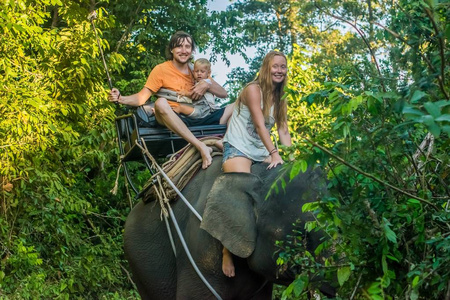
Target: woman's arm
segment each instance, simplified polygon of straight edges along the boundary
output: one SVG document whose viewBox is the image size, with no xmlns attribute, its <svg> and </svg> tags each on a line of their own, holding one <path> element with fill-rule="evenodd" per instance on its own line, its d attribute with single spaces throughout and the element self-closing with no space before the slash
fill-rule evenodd
<svg viewBox="0 0 450 300">
<path fill-rule="evenodd" d="M 259 86 L 255 84 L 251 84 L 245 88 L 243 98 L 243 103 L 249 108 L 254 126 L 261 140 L 266 148 L 269 152 L 271 157 L 271 162 L 268 167 L 268 169 L 275 167 L 279 164 L 282 164 L 283 162 L 271 139 L 270 134 L 265 125 L 265 121 L 263 113 L 261 107 L 261 94 Z"/>
<path fill-rule="evenodd" d="M 279 127 L 281 128 L 278 128 L 278 132 L 281 144 L 287 146 L 291 146 L 292 144 L 290 133 L 286 122 Z"/>
</svg>

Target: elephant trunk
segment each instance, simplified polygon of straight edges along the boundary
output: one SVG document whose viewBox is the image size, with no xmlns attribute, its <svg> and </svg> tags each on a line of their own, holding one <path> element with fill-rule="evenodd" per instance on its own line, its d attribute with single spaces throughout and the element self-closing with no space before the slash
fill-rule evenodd
<svg viewBox="0 0 450 300">
<path fill-rule="evenodd" d="M 254 254 L 248 259 L 252 269 L 265 276 L 271 281 L 282 284 L 287 284 L 293 281 L 299 270 L 287 270 L 277 266 L 276 262 L 280 251 L 283 251 L 277 245 L 277 241 L 285 241 L 288 235 L 292 235 L 294 229 L 302 232 L 305 244 L 310 252 L 313 253 L 316 246 L 320 244 L 323 237 L 321 232 L 317 232 L 307 233 L 304 229 L 304 223 L 315 219 L 311 212 L 302 212 L 302 206 L 307 203 L 319 200 L 321 196 L 326 192 L 326 184 L 322 172 L 319 170 L 308 169 L 307 172 L 300 174 L 294 178 L 284 177 L 284 182 L 287 182 L 286 186 L 275 191 L 269 192 L 274 180 L 273 175 L 268 172 L 261 176 L 265 190 L 261 194 L 265 196 L 270 193 L 265 200 L 257 201 L 255 209 L 256 214 L 257 238 Z"/>
<path fill-rule="evenodd" d="M 200 227 L 217 239 L 231 252 L 239 257 L 246 258 L 254 251 L 256 236 L 256 230 L 254 210 L 254 203 L 259 197 L 257 190 L 261 185 L 259 178 L 253 174 L 245 173 L 227 173 L 217 177 L 207 197 L 207 202 Z"/>
</svg>

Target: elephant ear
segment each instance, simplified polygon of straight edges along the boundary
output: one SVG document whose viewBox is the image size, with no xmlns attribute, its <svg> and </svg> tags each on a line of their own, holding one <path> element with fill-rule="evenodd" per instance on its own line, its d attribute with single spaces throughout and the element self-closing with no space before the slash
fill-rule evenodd
<svg viewBox="0 0 450 300">
<path fill-rule="evenodd" d="M 254 250 L 256 241 L 256 223 L 254 209 L 254 202 L 259 200 L 259 195 L 258 190 L 262 184 L 259 178 L 255 175 L 247 173 L 227 173 L 219 176 L 215 181 L 207 197 L 207 202 L 200 227 L 205 230 L 215 238 L 222 242 L 223 246 L 227 248 L 232 253 L 240 257 L 245 258 L 250 256 Z"/>
</svg>

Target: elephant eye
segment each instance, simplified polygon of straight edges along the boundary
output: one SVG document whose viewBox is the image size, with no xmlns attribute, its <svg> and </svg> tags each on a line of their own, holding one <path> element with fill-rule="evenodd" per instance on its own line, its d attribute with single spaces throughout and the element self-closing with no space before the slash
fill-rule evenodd
<svg viewBox="0 0 450 300">
<path fill-rule="evenodd" d="M 284 232 L 282 228 L 274 228 L 273 232 L 272 230 L 275 239 L 280 240 L 285 238 Z"/>
</svg>

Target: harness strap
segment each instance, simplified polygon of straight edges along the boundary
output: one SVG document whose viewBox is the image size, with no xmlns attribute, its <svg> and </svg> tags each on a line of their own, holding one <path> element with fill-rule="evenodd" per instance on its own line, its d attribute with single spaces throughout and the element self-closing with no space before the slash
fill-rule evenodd
<svg viewBox="0 0 450 300">
<path fill-rule="evenodd" d="M 174 240 L 172 234 L 168 220 L 168 217 L 164 216 L 164 220 L 166 225 L 167 230 L 171 244 L 174 254 L 175 257 L 177 257 L 175 243 L 174 245 Z"/>
<path fill-rule="evenodd" d="M 178 235 L 187 256 L 191 264 L 198 275 L 203 282 L 212 293 L 218 300 L 223 300 L 220 296 L 215 290 L 209 283 L 203 275 L 193 259 L 191 254 L 182 234 L 175 216 L 168 201 L 164 201 L 159 203 L 167 207 L 168 211 Z M 173 183 L 149 152 L 146 146 L 144 139 L 142 137 L 142 144 L 145 146 L 141 146 L 136 140 L 136 144 L 143 152 L 152 162 L 153 164 L 170 185 L 177 193 L 180 197 L 191 210 L 197 217 L 201 222 L 202 218 L 198 213 L 186 199 Z M 171 240 L 172 246 L 175 253 L 175 246 L 172 238 Z M 168 227 L 169 236 L 171 236 L 170 228 L 166 222 L 166 226 Z M 165 220 L 167 218 L 165 214 L 164 216 Z"/>
<path fill-rule="evenodd" d="M 164 88 L 160 88 L 156 93 L 156 96 L 162 98 L 164 98 L 168 100 L 183 103 L 187 103 L 191 104 L 193 103 L 192 99 L 186 96 L 183 96 L 172 90 Z"/>
<path fill-rule="evenodd" d="M 223 300 L 220 296 L 209 283 L 198 268 L 192 256 L 184 239 L 173 212 L 170 206 L 169 205 L 169 210 L 170 216 L 177 232 L 183 247 L 188 258 L 196 272 L 201 279 L 208 288 L 218 300 Z"/>
<path fill-rule="evenodd" d="M 201 156 L 197 149 L 190 144 L 173 154 L 169 160 L 162 164 L 162 168 L 164 172 L 180 191 L 184 188 L 197 172 L 201 168 L 202 160 Z M 142 200 L 145 202 L 158 196 L 155 189 L 162 188 L 152 183 L 156 181 L 156 176 L 160 176 L 159 173 L 155 173 L 150 179 L 146 186 L 151 186 L 146 191 Z M 218 155 L 222 155 L 222 153 L 214 150 L 215 149 L 214 144 L 220 138 L 212 136 L 200 139 L 205 144 L 213 149 L 211 156 L 214 157 Z M 163 181 L 162 186 L 169 201 L 175 200 L 178 193 L 172 189 L 170 185 L 167 181 Z M 152 169 L 157 169 L 154 165 Z"/>
<path fill-rule="evenodd" d="M 141 141 L 142 145 L 136 141 L 136 144 L 142 151 L 152 162 L 159 172 L 180 197 L 180 198 L 192 212 L 200 221 L 202 221 L 202 217 L 200 215 L 195 209 L 187 200 L 184 196 L 179 190 L 173 183 L 169 177 L 166 174 L 162 168 L 158 165 L 156 161 L 153 157 L 149 152 L 146 146 L 145 142 L 143 138 L 141 138 Z"/>
</svg>

